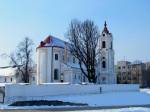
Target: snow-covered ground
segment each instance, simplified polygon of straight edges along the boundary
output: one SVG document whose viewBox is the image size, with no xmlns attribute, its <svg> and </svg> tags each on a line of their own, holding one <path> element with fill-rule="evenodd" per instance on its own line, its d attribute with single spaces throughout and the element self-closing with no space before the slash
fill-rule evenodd
<svg viewBox="0 0 150 112">
<path fill-rule="evenodd" d="M 84 110 L 80 111 L 76 111 L 77 112 L 150 112 L 150 108 L 146 108 L 139 107 L 135 108 L 129 108 L 115 109 L 109 109 L 95 110 L 90 110 L 88 111 L 89 110 L 82 111 Z M 74 111 L 70 111 L 70 112 L 74 112 Z"/>
<path fill-rule="evenodd" d="M 85 103 L 92 107 L 109 106 L 120 106 L 137 105 L 150 105 L 150 89 L 143 89 L 139 92 L 140 91 L 134 92 L 111 92 L 99 94 L 93 94 L 77 95 L 63 96 L 59 96 L 45 97 L 45 100 L 58 100 L 67 102 L 84 103 Z M 123 108 L 121 109 L 111 109 L 95 110 L 91 110 L 89 111 L 91 112 L 150 112 L 150 108 L 142 107 L 138 106 L 140 107 Z M 15 107 L 4 105 L 0 105 L 0 109 L 42 109 L 57 108 L 61 108 L 63 107 L 56 106 L 58 107 L 50 106 L 40 106 L 22 107 Z M 80 111 L 76 111 L 79 112 L 90 112 L 88 111 L 83 111 L 84 110 Z M 68 106 L 64 106 L 63 108 L 71 108 Z"/>
<path fill-rule="evenodd" d="M 123 108 L 117 109 L 107 109 L 93 110 L 76 110 L 68 111 L 68 108 L 70 107 L 63 107 L 66 108 L 67 112 L 150 112 L 150 108 L 138 107 Z M 49 112 L 50 111 L 49 108 L 56 108 L 54 107 L 44 106 L 39 106 L 41 107 L 37 106 L 27 107 L 29 106 L 25 107 L 9 107 L 5 105 L 5 106 L 2 107 L 4 108 L 0 108 L 0 110 L 4 110 L 7 109 L 8 112 L 10 112 L 8 110 L 15 110 L 13 111 L 18 110 L 20 111 L 18 112 L 21 112 L 21 110 L 38 110 L 42 110 L 42 112 Z M 45 111 L 43 110 L 46 109 Z M 58 106 L 57 108 L 59 108 Z M 26 111 L 22 111 L 24 112 Z M 34 112 L 36 111 L 32 111 Z M 65 112 L 65 109 L 64 110 Z"/>
<path fill-rule="evenodd" d="M 88 110 L 84 111 L 75 111 L 78 112 L 150 112 L 150 108 L 146 108 L 139 107 L 135 108 L 129 108 L 115 109 L 108 109 L 96 110 L 92 110 L 86 111 Z M 70 112 L 71 112 L 71 111 L 70 110 Z M 73 112 L 73 111 L 72 110 L 72 112 Z"/>
<path fill-rule="evenodd" d="M 99 94 L 93 94 L 77 95 L 62 96 L 58 96 L 46 97 L 45 100 L 58 100 L 67 102 L 84 103 L 89 105 L 90 106 L 118 106 L 135 105 L 147 105 L 149 104 L 150 106 L 150 89 L 144 89 L 144 90 L 133 92 L 111 92 Z"/>
</svg>

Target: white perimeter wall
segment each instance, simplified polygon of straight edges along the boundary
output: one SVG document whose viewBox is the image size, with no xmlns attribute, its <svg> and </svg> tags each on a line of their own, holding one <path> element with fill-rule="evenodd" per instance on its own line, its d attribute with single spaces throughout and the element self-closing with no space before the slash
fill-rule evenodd
<svg viewBox="0 0 150 112">
<path fill-rule="evenodd" d="M 32 85 L 25 85 L 17 84 L 13 84 L 11 85 L 6 85 L 5 88 L 5 101 L 6 103 L 10 103 L 15 101 L 26 100 L 35 100 L 37 99 L 42 100 L 42 99 L 47 97 L 48 96 L 62 95 L 85 94 L 96 94 L 100 93 L 100 86 L 102 89 L 102 93 L 109 92 L 114 92 L 131 91 L 139 91 L 139 85 L 135 84 L 121 84 L 103 85 L 88 85 L 64 84 L 50 84 Z"/>
</svg>

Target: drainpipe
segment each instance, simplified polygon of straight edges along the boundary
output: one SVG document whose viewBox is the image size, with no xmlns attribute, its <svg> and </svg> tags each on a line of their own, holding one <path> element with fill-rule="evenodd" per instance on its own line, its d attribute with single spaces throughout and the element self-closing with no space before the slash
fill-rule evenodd
<svg viewBox="0 0 150 112">
<path fill-rule="evenodd" d="M 51 58 L 51 82 L 53 82 L 53 47 L 52 45 L 52 49 Z"/>
</svg>

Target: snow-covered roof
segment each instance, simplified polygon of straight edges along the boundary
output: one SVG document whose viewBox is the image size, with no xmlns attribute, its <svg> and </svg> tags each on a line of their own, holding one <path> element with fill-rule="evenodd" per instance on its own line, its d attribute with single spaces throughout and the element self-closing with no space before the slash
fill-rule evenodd
<svg viewBox="0 0 150 112">
<path fill-rule="evenodd" d="M 67 42 L 56 37 L 50 35 L 43 41 L 41 41 L 40 46 L 39 44 L 38 48 L 45 47 L 60 47 L 64 48 L 69 44 Z"/>
<path fill-rule="evenodd" d="M 5 87 L 5 85 L 12 85 L 14 83 L 0 83 L 0 87 Z"/>
<path fill-rule="evenodd" d="M 80 69 L 80 68 L 79 64 L 75 64 L 67 63 L 68 64 L 63 63 L 61 64 L 65 67 L 64 68 L 68 69 L 67 68 Z"/>
<path fill-rule="evenodd" d="M 0 76 L 10 76 L 15 75 L 15 72 L 16 68 L 6 68 L 4 69 L 0 69 Z"/>
<path fill-rule="evenodd" d="M 131 63 L 133 64 L 142 64 L 142 61 L 138 60 L 136 60 Z"/>
</svg>

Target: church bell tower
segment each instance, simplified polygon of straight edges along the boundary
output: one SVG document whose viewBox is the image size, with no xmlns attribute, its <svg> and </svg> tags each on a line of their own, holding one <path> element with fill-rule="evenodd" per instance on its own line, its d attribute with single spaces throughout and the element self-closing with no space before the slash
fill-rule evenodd
<svg viewBox="0 0 150 112">
<path fill-rule="evenodd" d="M 107 27 L 107 24 L 105 20 L 104 27 L 104 28 L 100 36 L 99 43 L 98 45 L 100 54 L 99 55 L 99 60 L 98 65 L 99 63 L 98 69 L 99 73 L 97 74 L 99 75 L 98 78 L 98 82 L 104 84 L 111 84 L 116 83 L 116 78 L 114 68 L 114 57 L 113 42 L 113 37 L 111 33 L 109 31 Z"/>
</svg>

